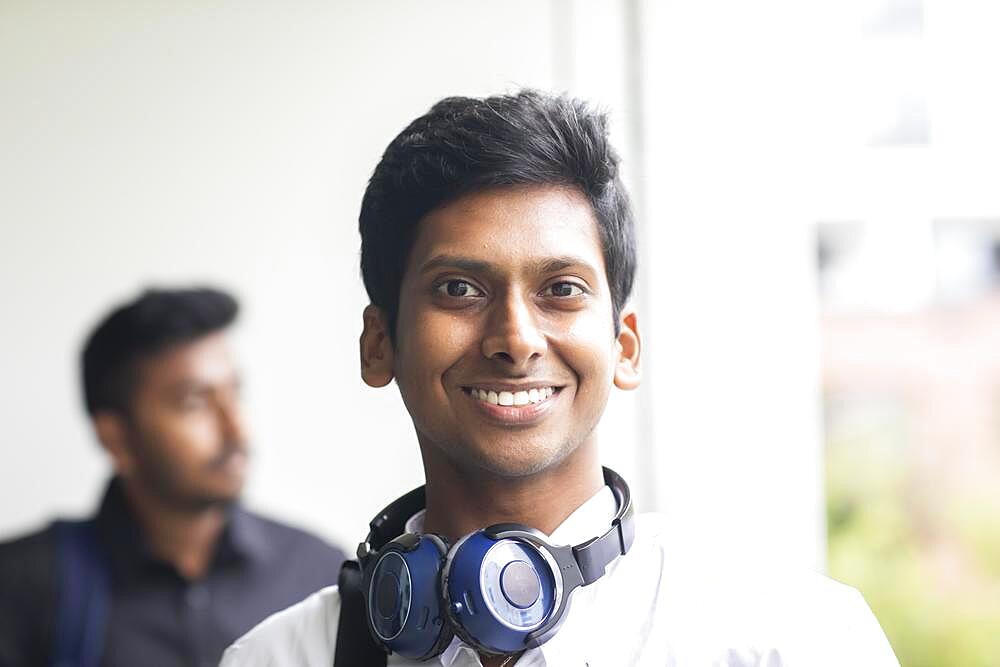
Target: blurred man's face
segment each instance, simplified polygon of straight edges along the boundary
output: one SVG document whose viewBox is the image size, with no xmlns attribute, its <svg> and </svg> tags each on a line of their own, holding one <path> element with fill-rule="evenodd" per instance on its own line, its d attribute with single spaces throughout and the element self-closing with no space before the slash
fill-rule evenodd
<svg viewBox="0 0 1000 667">
<path fill-rule="evenodd" d="M 239 379 L 227 340 L 223 333 L 214 333 L 189 343 L 179 345 L 140 363 L 137 383 L 126 428 L 127 451 L 131 459 L 123 472 L 130 483 L 142 485 L 147 492 L 174 506 L 193 510 L 235 500 L 243 487 L 247 458 L 247 438 L 239 400 Z"/>
</svg>

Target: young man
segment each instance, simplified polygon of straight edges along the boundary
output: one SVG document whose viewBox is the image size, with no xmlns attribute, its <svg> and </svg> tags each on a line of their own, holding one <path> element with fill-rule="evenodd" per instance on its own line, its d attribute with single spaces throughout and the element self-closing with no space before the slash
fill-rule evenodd
<svg viewBox="0 0 1000 667">
<path fill-rule="evenodd" d="M 111 313 L 89 337 L 82 355 L 83 395 L 98 438 L 111 457 L 115 473 L 95 518 L 86 522 L 57 522 L 43 531 L 0 545 L 0 666 L 41 665 L 216 665 L 225 647 L 260 620 L 336 580 L 343 553 L 312 536 L 245 511 L 238 504 L 248 456 L 247 434 L 239 399 L 239 376 L 224 332 L 237 316 L 237 303 L 230 295 L 210 289 L 151 290 Z"/>
<path fill-rule="evenodd" d="M 360 566 L 345 567 L 338 587 L 331 587 L 264 622 L 226 652 L 224 667 L 277 665 L 463 665 L 896 665 L 890 647 L 858 594 L 819 577 L 791 595 L 765 589 L 763 598 L 672 582 L 657 516 L 633 517 L 626 484 L 600 465 L 595 431 L 613 386 L 631 390 L 639 384 L 640 339 L 636 314 L 628 302 L 637 261 L 632 212 L 607 135 L 606 118 L 577 101 L 529 92 L 483 99 L 447 98 L 412 123 L 390 144 L 371 179 L 361 208 L 362 269 L 371 304 L 365 309 L 361 348 L 361 377 L 374 388 L 396 382 L 417 433 L 427 483 L 376 514 L 368 537 L 358 549 Z"/>
</svg>

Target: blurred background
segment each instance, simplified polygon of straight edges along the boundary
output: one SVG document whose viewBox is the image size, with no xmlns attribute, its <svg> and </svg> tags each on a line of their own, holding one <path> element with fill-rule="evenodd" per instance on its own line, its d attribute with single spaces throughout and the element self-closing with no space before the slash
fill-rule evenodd
<svg viewBox="0 0 1000 667">
<path fill-rule="evenodd" d="M 600 430 L 604 459 L 631 480 L 640 508 L 667 514 L 675 570 L 735 560 L 769 567 L 823 570 L 863 591 L 904 665 L 997 665 L 1000 649 L 1000 186 L 999 10 L 991 0 L 616 0 L 510 0 L 506 2 L 131 2 L 45 3 L 0 1 L 0 396 L 0 536 L 35 528 L 54 515 L 83 516 L 93 511 L 109 470 L 81 408 L 77 357 L 83 336 L 107 309 L 147 285 L 215 284 L 236 292 L 244 308 L 237 334 L 255 450 L 247 503 L 352 548 L 375 510 L 423 479 L 415 439 L 396 389 L 370 390 L 359 380 L 357 343 L 365 297 L 358 270 L 357 214 L 366 181 L 389 139 L 446 94 L 483 95 L 530 86 L 586 98 L 608 110 L 640 219 L 641 277 L 635 298 L 644 332 L 644 385 L 637 393 L 615 394 Z"/>
</svg>

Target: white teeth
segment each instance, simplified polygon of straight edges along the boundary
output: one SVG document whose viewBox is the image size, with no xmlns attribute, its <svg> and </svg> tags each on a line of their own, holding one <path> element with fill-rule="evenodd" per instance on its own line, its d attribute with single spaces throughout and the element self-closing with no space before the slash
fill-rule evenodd
<svg viewBox="0 0 1000 667">
<path fill-rule="evenodd" d="M 529 390 L 513 392 L 507 391 L 498 391 L 472 388 L 469 393 L 473 398 L 496 405 L 507 406 L 521 406 L 543 402 L 556 392 L 552 386 L 542 388 L 533 388 Z"/>
</svg>

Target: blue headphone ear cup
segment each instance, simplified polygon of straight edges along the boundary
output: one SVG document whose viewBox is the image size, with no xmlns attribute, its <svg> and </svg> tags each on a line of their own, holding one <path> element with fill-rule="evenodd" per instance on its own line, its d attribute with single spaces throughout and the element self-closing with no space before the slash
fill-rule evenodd
<svg viewBox="0 0 1000 667">
<path fill-rule="evenodd" d="M 365 596 L 367 621 L 375 639 L 388 650 L 410 659 L 429 659 L 446 648 L 453 635 L 450 627 L 445 621 L 439 595 L 439 573 L 444 558 L 448 550 L 447 543 L 437 535 L 430 534 L 420 535 L 406 534 L 388 543 L 377 552 L 374 563 L 365 573 Z"/>
<path fill-rule="evenodd" d="M 559 575 L 534 544 L 515 539 L 494 539 L 479 530 L 458 542 L 449 552 L 442 574 L 442 591 L 446 609 L 455 631 L 467 643 L 485 653 L 504 654 L 523 650 L 531 632 L 539 628 L 549 619 L 556 607 Z"/>
</svg>

